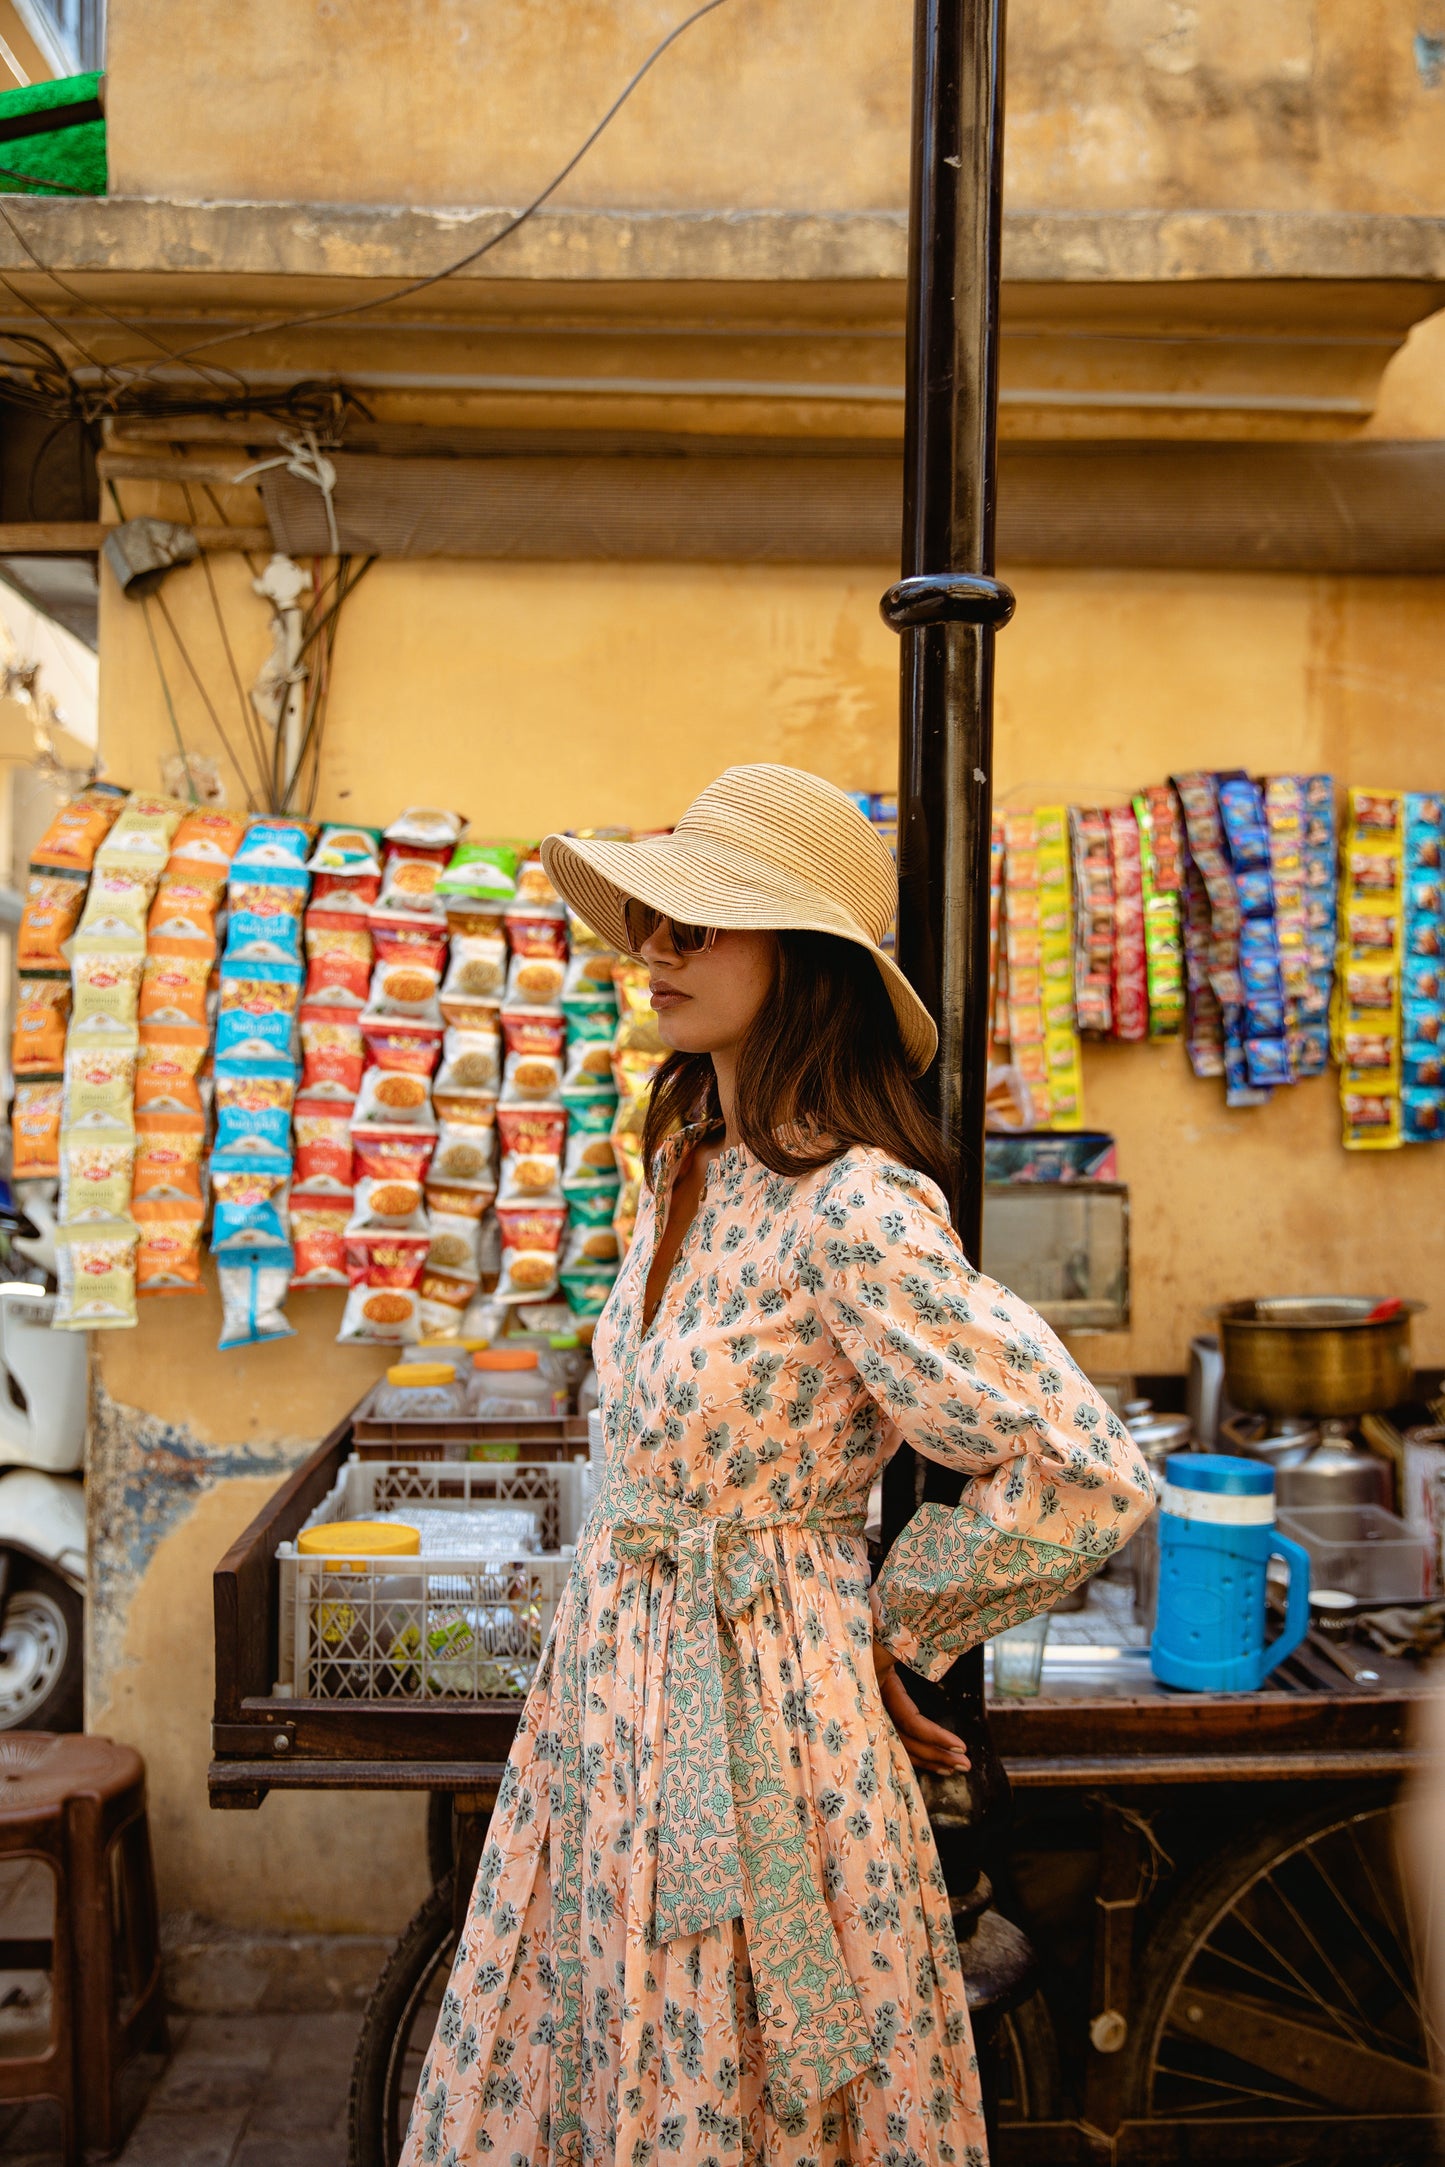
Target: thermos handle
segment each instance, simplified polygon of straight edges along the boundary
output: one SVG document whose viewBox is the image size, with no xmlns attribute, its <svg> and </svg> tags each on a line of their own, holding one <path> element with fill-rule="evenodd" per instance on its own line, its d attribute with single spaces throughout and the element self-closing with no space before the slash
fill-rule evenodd
<svg viewBox="0 0 1445 2167">
<path fill-rule="evenodd" d="M 1285 1621 L 1280 1634 L 1266 1645 L 1262 1653 L 1263 1668 L 1262 1675 L 1266 1676 L 1300 1644 L 1309 1628 L 1310 1556 L 1301 1544 L 1272 1530 L 1270 1554 L 1282 1558 L 1290 1568 Z"/>
</svg>

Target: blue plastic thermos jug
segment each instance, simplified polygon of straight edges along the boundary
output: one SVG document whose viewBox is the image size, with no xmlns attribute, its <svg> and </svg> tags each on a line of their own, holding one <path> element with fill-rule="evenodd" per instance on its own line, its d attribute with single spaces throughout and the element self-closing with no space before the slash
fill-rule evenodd
<svg viewBox="0 0 1445 2167">
<path fill-rule="evenodd" d="M 1309 1626 L 1309 1555 L 1300 1545 L 1276 1532 L 1273 1468 L 1254 1459 L 1212 1454 L 1179 1454 L 1168 1457 L 1157 1525 L 1159 1552 L 1158 1599 L 1150 1656 L 1155 1676 L 1165 1684 L 1201 1691 L 1253 1690 L 1298 1646 Z M 1275 1639 L 1265 1642 L 1267 1564 L 1272 1556 L 1286 1560 L 1290 1572 L 1284 1629 Z"/>
</svg>

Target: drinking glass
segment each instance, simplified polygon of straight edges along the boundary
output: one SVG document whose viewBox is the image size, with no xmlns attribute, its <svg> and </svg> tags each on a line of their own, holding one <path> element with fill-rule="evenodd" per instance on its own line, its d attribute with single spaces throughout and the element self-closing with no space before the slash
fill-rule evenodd
<svg viewBox="0 0 1445 2167">
<path fill-rule="evenodd" d="M 1023 1697 L 1036 1696 L 1040 1690 L 1045 1643 L 1050 1620 L 1046 1612 L 1006 1630 L 990 1640 L 994 1694 Z"/>
</svg>

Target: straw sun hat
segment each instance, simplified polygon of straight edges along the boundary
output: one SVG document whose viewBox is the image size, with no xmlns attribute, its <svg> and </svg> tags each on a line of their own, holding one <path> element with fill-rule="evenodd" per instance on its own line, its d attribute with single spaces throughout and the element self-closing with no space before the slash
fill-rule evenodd
<svg viewBox="0 0 1445 2167">
<path fill-rule="evenodd" d="M 610 946 L 629 948 L 623 905 L 629 897 L 683 923 L 726 929 L 803 930 L 830 934 L 864 948 L 872 955 L 893 1004 L 906 1056 L 920 1074 L 936 1054 L 937 1032 L 928 1010 L 881 944 L 897 906 L 897 877 L 890 853 L 862 813 L 843 792 L 809 772 L 762 763 L 730 767 L 692 802 L 670 833 L 634 842 L 582 840 L 553 833 L 540 846 L 549 878 L 579 916 Z"/>
</svg>

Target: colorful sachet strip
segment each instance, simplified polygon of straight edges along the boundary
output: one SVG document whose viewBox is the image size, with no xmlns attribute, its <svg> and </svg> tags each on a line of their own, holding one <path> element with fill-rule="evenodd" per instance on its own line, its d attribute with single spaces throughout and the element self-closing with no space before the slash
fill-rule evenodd
<svg viewBox="0 0 1445 2167">
<path fill-rule="evenodd" d="M 1347 792 L 1343 845 L 1337 837 L 1335 780 L 1327 774 L 1250 775 L 1236 771 L 1187 771 L 1120 804 L 1004 810 L 995 819 L 991 864 L 991 1011 L 994 1048 L 1027 1090 L 1036 1127 L 1065 1129 L 1083 1120 L 1078 1045 L 1182 1036 L 1195 1075 L 1223 1081 L 1229 1107 L 1257 1107 L 1277 1089 L 1323 1073 L 1332 1055 L 1339 1065 L 1345 1146 L 1367 1150 L 1445 1136 L 1445 882 L 1441 793 Z M 1060 819 L 1067 833 L 1071 896 L 1068 935 L 1072 1046 L 1053 979 L 1053 1059 L 1044 1050 L 1045 927 L 1058 924 L 1043 902 L 1040 870 Z"/>
<path fill-rule="evenodd" d="M 19 945 L 22 975 L 12 1042 L 14 1175 L 59 1183 L 60 1323 L 76 1329 L 133 1326 L 139 1297 L 201 1291 L 201 1242 L 207 1220 L 223 1306 L 223 1348 L 289 1335 L 288 1297 L 317 1287 L 346 1290 L 339 1338 L 385 1345 L 495 1335 L 505 1304 L 564 1304 L 559 1320 L 599 1313 L 636 1215 L 645 1101 L 663 1053 L 641 965 L 608 952 L 564 907 L 529 848 L 469 841 L 459 814 L 411 807 L 385 830 L 272 816 L 252 819 L 97 785 L 58 816 L 34 857 Z"/>
</svg>

